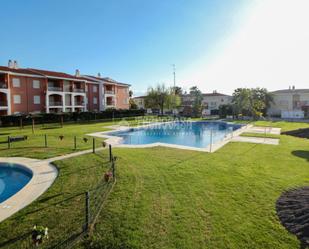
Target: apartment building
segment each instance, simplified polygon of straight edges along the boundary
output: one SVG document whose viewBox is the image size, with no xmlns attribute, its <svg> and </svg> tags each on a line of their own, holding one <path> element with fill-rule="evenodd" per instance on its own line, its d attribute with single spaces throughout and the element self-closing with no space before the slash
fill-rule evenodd
<svg viewBox="0 0 309 249">
<path fill-rule="evenodd" d="M 202 95 L 203 115 L 211 115 L 218 114 L 219 109 L 220 105 L 230 104 L 232 100 L 232 96 L 220 93 L 216 92 L 218 91 L 214 91 L 211 93 L 203 93 Z M 193 96 L 189 94 L 185 94 L 181 96 L 182 104 L 181 109 L 180 107 L 180 112 L 189 112 L 192 107 L 194 99 L 194 96 Z"/>
<path fill-rule="evenodd" d="M 141 96 L 137 97 L 134 97 L 133 100 L 135 104 L 136 104 L 138 109 L 145 109 L 145 96 Z"/>
<path fill-rule="evenodd" d="M 22 114 L 46 112 L 47 113 L 93 111 L 101 111 L 107 108 L 129 109 L 129 84 L 121 83 L 109 78 L 103 78 L 99 76 L 84 76 L 80 74 L 79 70 L 76 70 L 75 75 L 65 73 L 29 68 L 19 68 L 16 62 L 9 61 L 8 66 L 0 66 L 0 115 L 8 115 L 22 113 Z"/>
<path fill-rule="evenodd" d="M 272 92 L 273 98 L 273 102 L 268 110 L 268 115 L 273 116 L 277 116 L 283 118 L 309 118 L 309 89 L 296 89 L 294 85 L 288 89 L 278 90 Z"/>
</svg>

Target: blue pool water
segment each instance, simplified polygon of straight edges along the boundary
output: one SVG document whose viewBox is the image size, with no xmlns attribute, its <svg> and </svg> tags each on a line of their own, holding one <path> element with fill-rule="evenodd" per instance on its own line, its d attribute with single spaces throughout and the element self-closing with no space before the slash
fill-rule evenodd
<svg viewBox="0 0 309 249">
<path fill-rule="evenodd" d="M 29 182 L 32 177 L 32 173 L 31 173 L 25 169 L 22 168 L 15 164 L 7 163 L 0 163 L 0 203 L 1 203 L 12 196 L 19 191 Z"/>
<path fill-rule="evenodd" d="M 141 144 L 149 144 L 158 142 L 163 143 L 194 147 L 201 148 L 206 148 L 212 141 L 212 144 L 224 139 L 227 135 L 236 130 L 242 127 L 237 124 L 232 124 L 224 122 L 213 122 L 199 121 L 197 122 L 173 122 L 169 123 L 152 125 L 148 127 L 137 128 L 133 128 L 129 130 L 112 132 L 108 133 L 108 135 L 116 136 L 122 138 L 124 144 L 138 145 Z"/>
</svg>

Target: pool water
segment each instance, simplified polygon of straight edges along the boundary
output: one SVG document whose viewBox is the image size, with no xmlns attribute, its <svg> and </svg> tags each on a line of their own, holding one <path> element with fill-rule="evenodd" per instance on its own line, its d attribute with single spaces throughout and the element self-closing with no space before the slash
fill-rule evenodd
<svg viewBox="0 0 309 249">
<path fill-rule="evenodd" d="M 213 144 L 219 141 L 224 139 L 227 135 L 238 129 L 242 127 L 242 125 L 223 122 L 201 121 L 195 122 L 171 122 L 169 123 L 152 125 L 147 127 L 135 128 L 128 130 L 112 132 L 108 133 L 108 135 L 120 137 L 123 139 L 123 144 L 139 145 L 143 144 L 162 143 L 173 144 L 201 148 L 205 148 L 211 143 Z"/>
<path fill-rule="evenodd" d="M 1 203 L 9 198 L 19 191 L 29 182 L 32 177 L 32 173 L 28 170 L 24 169 L 19 165 L 10 163 L 0 163 L 0 203 Z"/>
</svg>

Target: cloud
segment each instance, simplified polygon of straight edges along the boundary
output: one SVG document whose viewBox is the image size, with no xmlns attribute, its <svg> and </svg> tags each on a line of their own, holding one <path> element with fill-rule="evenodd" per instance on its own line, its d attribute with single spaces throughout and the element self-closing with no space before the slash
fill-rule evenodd
<svg viewBox="0 0 309 249">
<path fill-rule="evenodd" d="M 265 87 L 271 90 L 286 88 L 290 85 L 294 85 L 298 88 L 309 88 L 309 31 L 308 27 L 309 21 L 309 0 L 261 0 L 253 3 L 247 11 L 244 19 L 239 18 L 239 26 L 231 36 L 226 37 L 221 46 L 209 60 L 206 54 L 181 73 L 181 81 L 191 83 L 196 82 L 203 91 L 208 91 L 217 90 L 230 93 L 237 87 Z"/>
</svg>

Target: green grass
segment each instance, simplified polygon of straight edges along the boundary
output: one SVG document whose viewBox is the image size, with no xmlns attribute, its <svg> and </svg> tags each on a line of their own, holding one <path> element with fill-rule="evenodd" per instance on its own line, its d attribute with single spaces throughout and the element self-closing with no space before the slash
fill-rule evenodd
<svg viewBox="0 0 309 249">
<path fill-rule="evenodd" d="M 275 134 L 259 133 L 244 132 L 243 134 L 242 132 L 240 136 L 250 137 L 254 137 L 269 138 L 280 138 L 280 135 Z"/>
<path fill-rule="evenodd" d="M 309 141 L 304 139 L 282 136 L 280 146 L 247 144 L 243 143 L 230 143 L 217 152 L 212 154 L 163 148 L 129 150 L 117 149 L 116 154 L 120 157 L 118 181 L 102 213 L 93 238 L 92 248 L 233 248 L 298 248 L 299 244 L 295 237 L 287 232 L 280 224 L 275 212 L 275 202 L 283 191 L 293 187 L 307 185 L 309 181 L 308 167 L 309 153 Z"/>
<path fill-rule="evenodd" d="M 82 227 L 85 222 L 85 197 L 84 192 L 94 189 L 102 181 L 104 173 L 109 169 L 108 158 L 108 151 L 106 150 L 96 154 L 91 153 L 85 156 L 55 162 L 59 171 L 59 175 L 54 184 L 50 187 L 46 193 L 33 203 L 10 218 L 0 223 L 0 248 L 2 243 L 17 239 L 26 232 L 30 232 L 32 227 L 36 224 L 49 227 L 49 238 L 45 244 L 49 248 L 48 246 L 56 244 L 64 238 L 68 238 L 71 235 L 82 231 Z M 15 243 L 9 243 L 3 248 L 10 248 L 14 249 L 25 248 L 29 248 L 28 241 L 22 240 Z"/>
<path fill-rule="evenodd" d="M 6 128 L 0 128 L 0 157 L 5 156 L 20 156 L 43 159 L 87 149 L 92 149 L 92 137 L 86 136 L 86 134 L 90 133 L 110 130 L 108 126 L 120 124 L 121 119 L 107 122 L 83 123 L 71 124 L 66 124 L 61 128 L 59 124 L 35 125 L 35 134 L 32 134 L 32 126 L 25 126 L 23 130 L 18 127 Z M 11 142 L 11 149 L 8 149 L 7 141 L 9 136 L 18 136 L 20 135 L 24 135 L 28 136 L 28 141 Z M 132 126 L 139 124 L 139 121 L 132 118 L 127 118 L 128 122 Z M 96 145 L 101 147 L 103 139 L 96 138 Z M 74 136 L 77 136 L 77 150 L 74 149 Z M 47 134 L 48 146 L 46 149 L 45 144 L 44 135 Z M 86 144 L 82 139 L 88 137 L 89 140 Z M 64 136 L 63 140 L 58 139 L 60 135 Z M 152 117 L 146 117 L 151 119 Z"/>
<path fill-rule="evenodd" d="M 280 223 L 276 214 L 275 203 L 282 192 L 288 189 L 309 184 L 309 140 L 281 135 L 279 146 L 244 143 L 229 143 L 215 153 L 207 153 L 159 147 L 144 149 L 114 149 L 114 153 L 117 157 L 117 182 L 101 213 L 93 235 L 83 245 L 79 244 L 77 248 L 129 248 L 136 249 L 147 248 L 185 249 L 208 248 L 218 249 L 222 248 L 259 248 L 268 249 L 287 248 L 299 248 L 299 243 L 294 235 L 288 233 Z M 71 220 L 82 213 L 81 199 L 76 201 L 64 202 L 68 198 L 95 186 L 106 169 L 102 166 L 107 158 L 89 154 L 79 157 L 56 162 L 60 170 L 60 174 L 53 186 L 38 200 L 0 225 L 0 243 L 13 238 L 37 222 L 51 227 L 50 236 L 57 238 L 68 228 L 79 227 L 80 219 Z M 306 123 L 275 123 L 286 130 L 307 126 Z M 68 225 L 58 227 L 60 221 Z M 267 126 L 273 126 L 272 122 Z"/>
</svg>

